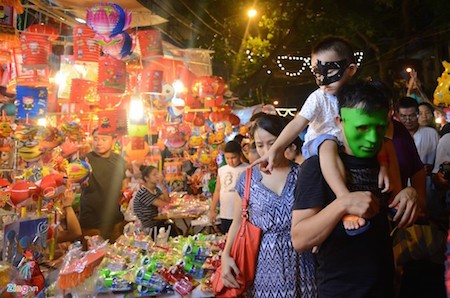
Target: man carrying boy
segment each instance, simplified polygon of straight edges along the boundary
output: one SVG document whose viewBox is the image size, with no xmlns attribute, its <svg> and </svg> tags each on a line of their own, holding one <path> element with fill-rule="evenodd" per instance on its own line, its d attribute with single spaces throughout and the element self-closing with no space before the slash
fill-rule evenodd
<svg viewBox="0 0 450 298">
<path fill-rule="evenodd" d="M 388 123 L 389 99 L 384 85 L 378 82 L 361 82 L 343 87 L 338 94 L 339 114 L 336 118 L 339 127 L 343 134 L 343 151 L 339 154 L 345 167 L 347 184 L 350 191 L 356 191 L 336 197 L 324 178 L 319 163 L 319 156 L 312 156 L 303 163 L 296 189 L 291 233 L 294 249 L 301 251 L 307 250 L 319 245 L 317 278 L 319 297 L 394 297 L 393 287 L 394 273 L 392 246 L 389 234 L 387 211 L 395 205 L 398 209 L 393 221 L 398 221 L 398 227 L 403 227 L 412 223 L 416 216 L 416 194 L 413 188 L 407 188 L 401 191 L 402 195 L 397 195 L 388 206 L 388 199 L 383 197 L 378 186 L 377 179 L 379 168 L 377 158 Z M 371 226 L 366 232 L 349 237 L 340 221 L 345 214 L 353 214 L 370 220 Z"/>
<path fill-rule="evenodd" d="M 241 162 L 242 153 L 241 146 L 237 141 L 230 141 L 225 146 L 224 152 L 225 158 L 227 164 L 219 168 L 215 191 L 214 192 L 212 202 L 210 209 L 210 220 L 213 225 L 215 223 L 217 214 L 216 209 L 220 199 L 220 207 L 221 229 L 223 234 L 227 233 L 231 224 L 233 219 L 234 209 L 235 185 L 238 178 L 243 171 L 247 168 L 248 164 Z"/>
</svg>

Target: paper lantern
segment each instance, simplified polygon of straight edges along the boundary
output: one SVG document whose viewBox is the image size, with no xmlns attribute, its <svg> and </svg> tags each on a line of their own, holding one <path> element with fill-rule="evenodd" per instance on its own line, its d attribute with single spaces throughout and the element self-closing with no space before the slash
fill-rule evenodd
<svg viewBox="0 0 450 298">
<path fill-rule="evenodd" d="M 129 58 L 133 51 L 135 45 L 133 40 L 129 34 L 125 32 L 123 32 L 113 38 L 117 41 L 109 44 L 105 45 L 102 46 L 102 51 L 106 54 L 117 59 L 122 60 Z"/>
<path fill-rule="evenodd" d="M 67 181 L 71 183 L 80 183 L 80 184 L 87 180 L 90 175 L 92 171 L 92 168 L 89 163 L 88 163 L 84 161 L 78 160 L 76 161 L 68 164 L 67 167 Z"/>
<path fill-rule="evenodd" d="M 141 74 L 141 78 L 139 86 L 141 94 L 142 93 L 162 93 L 163 79 L 163 71 L 161 70 L 156 70 L 149 67 L 147 67 L 142 70 Z"/>
<path fill-rule="evenodd" d="M 123 61 L 115 59 L 109 56 L 102 56 L 99 60 L 98 83 L 97 87 L 97 91 L 99 94 L 124 93 L 126 86 L 126 63 Z"/>
<path fill-rule="evenodd" d="M 48 55 L 50 54 L 51 50 L 50 40 L 55 40 L 59 35 L 58 30 L 54 27 L 42 24 L 33 24 L 27 28 L 25 32 L 22 33 L 20 38 L 22 51 L 23 63 L 24 67 L 37 69 L 41 69 L 47 67 L 48 63 L 47 64 Z"/>
<path fill-rule="evenodd" d="M 16 104 L 17 110 L 16 119 L 36 118 L 44 117 L 46 113 L 47 103 L 47 99 L 48 95 L 47 88 L 43 87 L 34 88 L 34 87 L 21 86 L 17 86 L 16 89 L 17 95 L 15 104 Z"/>
<path fill-rule="evenodd" d="M 163 57 L 163 53 L 162 38 L 160 31 L 156 30 L 143 30 L 137 32 L 137 36 L 141 53 L 142 60 L 152 60 Z"/>
<path fill-rule="evenodd" d="M 128 161 L 144 161 L 146 157 L 150 152 L 149 146 L 148 145 L 145 141 L 145 137 L 131 137 L 129 143 L 124 147 L 124 151 L 125 153 L 124 158 Z"/>
<path fill-rule="evenodd" d="M 87 25 L 95 31 L 95 32 L 106 40 L 124 31 L 130 26 L 132 18 L 132 13 L 125 10 L 118 5 L 114 3 L 99 3 L 92 6 L 87 12 L 86 19 Z"/>
<path fill-rule="evenodd" d="M 98 127 L 98 134 L 108 134 L 127 135 L 127 111 L 123 109 L 112 109 L 108 110 L 98 111 L 99 124 Z"/>
<path fill-rule="evenodd" d="M 83 61 L 98 62 L 100 54 L 100 45 L 96 42 L 94 38 L 96 33 L 90 28 L 86 26 L 82 25 L 74 26 L 73 33 L 73 43 L 74 59 L 77 61 Z"/>
<path fill-rule="evenodd" d="M 97 90 L 97 83 L 95 82 L 83 79 L 72 79 L 71 89 L 70 94 L 70 103 L 88 103 L 93 104 L 98 102 L 98 97 L 96 92 Z"/>
</svg>

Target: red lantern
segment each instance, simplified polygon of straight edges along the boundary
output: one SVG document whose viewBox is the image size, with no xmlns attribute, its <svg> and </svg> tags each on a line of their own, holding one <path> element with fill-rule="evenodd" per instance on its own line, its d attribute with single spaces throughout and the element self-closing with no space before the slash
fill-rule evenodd
<svg viewBox="0 0 450 298">
<path fill-rule="evenodd" d="M 99 120 L 99 124 L 98 129 L 99 134 L 108 134 L 127 135 L 127 113 L 125 109 L 114 109 L 112 110 L 103 110 L 98 113 Z"/>
<path fill-rule="evenodd" d="M 124 93 L 126 86 L 126 64 L 124 61 L 118 60 L 108 56 L 102 56 L 99 60 L 99 65 L 98 80 L 97 91 L 99 94 Z"/>
<path fill-rule="evenodd" d="M 50 40 L 55 40 L 59 35 L 58 30 L 54 27 L 42 24 L 35 24 L 28 27 L 25 32 L 22 33 L 21 38 L 23 62 L 24 67 L 37 69 L 41 69 L 47 67 L 47 58 L 51 51 Z"/>
<path fill-rule="evenodd" d="M 195 118 L 193 122 L 194 126 L 203 126 L 205 124 L 205 120 L 203 116 L 204 115 L 198 114 Z"/>
<path fill-rule="evenodd" d="M 236 115 L 232 113 L 225 115 L 225 120 L 230 122 L 232 126 L 238 126 L 240 123 L 240 118 Z"/>
<path fill-rule="evenodd" d="M 141 73 L 140 91 L 142 93 L 162 93 L 163 71 L 161 70 L 156 70 L 149 68 L 151 67 L 146 67 Z"/>
<path fill-rule="evenodd" d="M 71 103 L 83 103 L 94 104 L 98 102 L 98 97 L 96 92 L 97 90 L 97 86 L 96 82 L 91 81 L 82 79 L 72 79 L 70 98 Z"/>
<path fill-rule="evenodd" d="M 209 116 L 210 121 L 214 123 L 220 122 L 220 121 L 224 120 L 224 114 L 223 112 L 215 111 L 216 112 L 212 112 Z"/>
<path fill-rule="evenodd" d="M 152 60 L 163 57 L 162 37 L 160 31 L 156 30 L 145 30 L 141 31 L 137 31 L 137 35 L 141 52 L 141 56 L 143 60 Z"/>
<path fill-rule="evenodd" d="M 79 61 L 83 61 L 98 62 L 100 54 L 100 47 L 94 39 L 96 33 L 92 29 L 84 25 L 79 25 L 74 27 L 73 32 L 73 40 L 74 44 L 73 48 L 74 52 L 74 60 Z"/>
</svg>

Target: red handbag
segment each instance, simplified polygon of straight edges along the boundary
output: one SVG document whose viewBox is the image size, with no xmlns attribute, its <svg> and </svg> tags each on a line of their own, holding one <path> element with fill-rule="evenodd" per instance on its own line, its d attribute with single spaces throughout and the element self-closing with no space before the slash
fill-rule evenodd
<svg viewBox="0 0 450 298">
<path fill-rule="evenodd" d="M 234 260 L 240 271 L 240 275 L 237 276 L 237 279 L 242 282 L 240 288 L 228 288 L 223 285 L 222 278 L 222 265 L 217 269 L 214 275 L 212 283 L 214 293 L 216 297 L 236 297 L 243 294 L 247 287 L 251 285 L 255 277 L 257 257 L 258 256 L 261 234 L 261 229 L 251 223 L 248 219 L 247 207 L 249 199 L 252 168 L 246 168 L 246 180 L 245 184 L 244 197 L 242 201 L 242 221 L 231 248 L 230 255 Z"/>
</svg>

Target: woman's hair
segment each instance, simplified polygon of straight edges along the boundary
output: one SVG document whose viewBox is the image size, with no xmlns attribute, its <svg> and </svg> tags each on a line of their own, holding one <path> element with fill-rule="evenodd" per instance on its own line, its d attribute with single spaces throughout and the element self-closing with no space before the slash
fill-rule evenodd
<svg viewBox="0 0 450 298">
<path fill-rule="evenodd" d="M 148 176 L 152 171 L 158 169 L 155 167 L 150 165 L 150 166 L 141 165 L 139 169 L 140 169 L 142 177 L 142 178 L 145 182 L 147 180 L 144 178 L 148 177 Z"/>
<path fill-rule="evenodd" d="M 257 118 L 253 124 L 250 130 L 250 134 L 253 140 L 254 138 L 254 134 L 257 129 L 260 128 L 268 132 L 272 135 L 277 137 L 279 136 L 286 125 L 286 121 L 283 117 L 276 115 L 268 114 L 264 114 Z"/>
<path fill-rule="evenodd" d="M 433 116 L 434 118 L 434 108 L 430 103 L 426 102 L 422 102 L 418 104 L 418 107 L 422 106 L 426 106 L 429 109 Z"/>
</svg>

